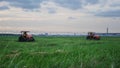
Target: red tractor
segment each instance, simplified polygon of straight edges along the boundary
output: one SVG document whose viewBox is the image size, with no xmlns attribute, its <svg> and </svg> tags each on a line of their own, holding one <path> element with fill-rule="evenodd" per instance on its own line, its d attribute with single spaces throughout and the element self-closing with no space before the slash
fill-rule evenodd
<svg viewBox="0 0 120 68">
<path fill-rule="evenodd" d="M 86 39 L 91 40 L 100 40 L 100 36 L 99 35 L 95 35 L 95 33 L 93 32 L 88 32 L 88 34 L 86 38 Z"/>
<path fill-rule="evenodd" d="M 18 40 L 20 42 L 30 42 L 35 41 L 35 40 L 32 35 L 28 34 L 29 31 L 21 31 L 21 34 Z"/>
</svg>

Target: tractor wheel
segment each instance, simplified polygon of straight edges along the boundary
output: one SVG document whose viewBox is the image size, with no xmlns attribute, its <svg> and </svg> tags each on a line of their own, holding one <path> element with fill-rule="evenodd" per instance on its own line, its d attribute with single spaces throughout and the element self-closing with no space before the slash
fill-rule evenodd
<svg viewBox="0 0 120 68">
<path fill-rule="evenodd" d="M 89 36 L 86 37 L 87 40 L 91 40 L 91 37 Z"/>
<path fill-rule="evenodd" d="M 18 40 L 19 42 L 23 42 L 28 41 L 24 38 L 22 37 L 24 36 L 20 36 Z"/>
</svg>

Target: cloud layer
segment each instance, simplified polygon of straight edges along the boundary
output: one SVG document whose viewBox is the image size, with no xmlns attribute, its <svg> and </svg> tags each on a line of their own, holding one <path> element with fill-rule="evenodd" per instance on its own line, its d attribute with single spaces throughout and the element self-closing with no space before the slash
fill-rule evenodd
<svg viewBox="0 0 120 68">
<path fill-rule="evenodd" d="M 36 10 L 41 8 L 41 4 L 44 2 L 53 2 L 59 6 L 73 10 L 80 10 L 85 12 L 92 13 L 92 14 L 97 16 L 112 17 L 120 17 L 120 11 L 119 13 L 120 9 L 120 0 L 0 0 L 0 2 L 6 2 L 9 4 L 7 5 L 0 6 L 0 10 L 6 10 L 10 8 L 7 6 L 10 6 L 24 9 L 25 10 L 33 10 L 37 9 Z M 49 9 L 49 13 L 55 13 L 55 10 L 51 8 Z M 113 13 L 112 15 L 110 14 Z"/>
<path fill-rule="evenodd" d="M 76 31 L 74 32 L 80 31 L 84 32 L 85 31 L 95 31 L 104 32 L 106 28 L 106 27 L 110 27 L 114 30 L 111 31 L 119 32 L 120 27 L 120 0 L 0 0 L 0 31 L 9 30 L 29 30 L 48 31 Z"/>
</svg>

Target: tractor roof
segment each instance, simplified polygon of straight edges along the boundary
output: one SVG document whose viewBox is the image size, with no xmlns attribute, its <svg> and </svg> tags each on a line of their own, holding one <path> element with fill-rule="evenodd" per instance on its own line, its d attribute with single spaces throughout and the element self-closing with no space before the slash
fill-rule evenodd
<svg viewBox="0 0 120 68">
<path fill-rule="evenodd" d="M 21 33 L 27 32 L 31 32 L 29 31 L 21 31 Z"/>
<path fill-rule="evenodd" d="M 94 32 L 87 32 L 90 33 L 96 33 Z"/>
</svg>

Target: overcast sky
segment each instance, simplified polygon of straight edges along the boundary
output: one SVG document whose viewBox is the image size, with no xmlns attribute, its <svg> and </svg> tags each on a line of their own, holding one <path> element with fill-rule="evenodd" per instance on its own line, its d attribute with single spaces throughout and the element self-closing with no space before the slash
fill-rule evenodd
<svg viewBox="0 0 120 68">
<path fill-rule="evenodd" d="M 0 32 L 4 31 L 17 31 L 26 30 L 36 32 L 44 31 L 45 32 L 86 32 L 90 31 L 97 32 L 106 32 L 106 28 L 108 27 L 109 28 L 109 32 L 120 32 L 120 0 L 0 0 Z"/>
</svg>

